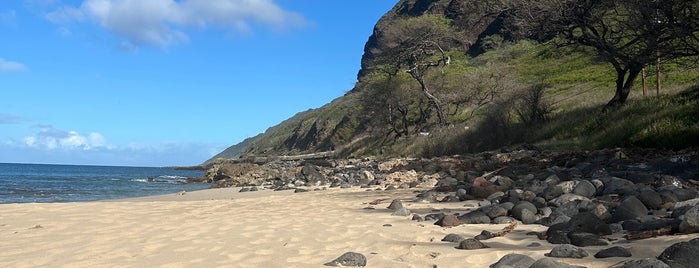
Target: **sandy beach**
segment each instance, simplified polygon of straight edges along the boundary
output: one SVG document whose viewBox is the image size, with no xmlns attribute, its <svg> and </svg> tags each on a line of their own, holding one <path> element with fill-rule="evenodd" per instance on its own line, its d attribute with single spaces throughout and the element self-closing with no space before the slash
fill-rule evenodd
<svg viewBox="0 0 699 268">
<path fill-rule="evenodd" d="M 526 233 L 544 231 L 546 227 L 538 225 L 520 225 L 510 234 L 484 241 L 491 248 L 475 250 L 455 250 L 456 244 L 440 241 L 446 234 L 455 233 L 468 237 L 476 236 L 483 230 L 498 231 L 506 225 L 465 225 L 449 228 L 434 225 L 430 222 L 411 221 L 409 217 L 393 216 L 386 207 L 392 199 L 405 199 L 404 205 L 412 211 L 423 215 L 432 211 L 463 212 L 476 202 L 440 203 L 410 203 L 415 195 L 412 190 L 376 191 L 356 188 L 343 190 L 335 189 L 303 193 L 263 191 L 239 193 L 237 188 L 227 188 L 151 197 L 104 202 L 34 204 L 0 204 L 0 267 L 320 267 L 349 250 L 366 255 L 367 267 L 487 267 L 508 253 L 521 253 L 539 259 L 552 249 L 552 244 Z M 670 244 L 691 239 L 697 235 L 683 235 L 661 237 L 629 242 L 621 239 L 611 244 L 629 247 L 635 258 L 655 257 Z M 563 262 L 591 267 L 610 267 L 627 258 L 595 259 L 592 255 L 604 247 L 585 247 L 591 256 L 582 259 L 556 259 Z M 384 200 L 376 205 L 369 205 L 369 201 Z M 537 247 L 527 247 L 534 242 L 541 244 Z"/>
</svg>

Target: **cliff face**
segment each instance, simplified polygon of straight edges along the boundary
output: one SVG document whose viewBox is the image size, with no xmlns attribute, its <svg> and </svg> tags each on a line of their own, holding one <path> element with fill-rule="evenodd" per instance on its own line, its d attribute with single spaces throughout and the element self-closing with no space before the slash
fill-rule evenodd
<svg viewBox="0 0 699 268">
<path fill-rule="evenodd" d="M 378 137 L 372 137 L 367 132 L 371 114 L 365 112 L 362 101 L 352 91 L 347 94 L 320 108 L 300 113 L 276 126 L 272 127 L 262 134 L 239 145 L 235 145 L 227 151 L 232 153 L 221 154 L 216 157 L 233 158 L 241 156 L 280 155 L 290 155 L 334 150 L 338 148 L 345 148 L 349 145 L 355 146 L 360 140 L 368 144 Z M 453 21 L 451 26 L 456 34 L 453 38 L 456 42 L 456 48 L 472 55 L 480 53 L 479 39 L 495 33 L 508 36 L 506 28 L 503 22 L 504 15 L 492 1 L 472 0 L 401 0 L 380 19 L 375 26 L 372 34 L 366 42 L 358 76 L 358 82 L 373 69 L 379 57 L 396 47 L 396 41 L 391 39 L 384 34 L 397 20 L 429 14 L 440 14 Z"/>
<path fill-rule="evenodd" d="M 500 34 L 509 39 L 515 37 L 513 26 L 507 27 L 505 9 L 492 1 L 456 0 L 403 0 L 398 2 L 394 8 L 385 14 L 377 23 L 365 46 L 361 64 L 361 69 L 358 74 L 359 81 L 365 75 L 369 73 L 375 65 L 378 58 L 391 49 L 395 41 L 388 38 L 384 33 L 392 23 L 401 18 L 422 16 L 428 14 L 441 14 L 452 21 L 452 27 L 456 33 L 455 39 L 462 50 L 473 56 L 483 52 L 480 46 L 480 40 L 484 37 L 494 34 Z"/>
</svg>

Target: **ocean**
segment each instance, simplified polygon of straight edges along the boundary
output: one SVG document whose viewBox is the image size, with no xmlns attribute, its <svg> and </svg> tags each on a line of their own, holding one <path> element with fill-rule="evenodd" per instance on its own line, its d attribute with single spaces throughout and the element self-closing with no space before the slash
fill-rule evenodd
<svg viewBox="0 0 699 268">
<path fill-rule="evenodd" d="M 190 191 L 209 188 L 210 184 L 202 183 L 185 183 L 188 177 L 202 177 L 203 171 L 175 170 L 170 168 L 150 167 L 81 166 L 75 165 L 16 164 L 8 164 L 0 163 L 0 203 L 39 203 L 62 202 L 75 202 L 117 199 L 176 193 L 183 190 Z"/>
</svg>

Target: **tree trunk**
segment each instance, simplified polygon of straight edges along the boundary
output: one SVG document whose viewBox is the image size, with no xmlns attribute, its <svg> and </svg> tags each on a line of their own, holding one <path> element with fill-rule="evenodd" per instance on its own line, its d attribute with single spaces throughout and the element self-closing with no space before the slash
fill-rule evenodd
<svg viewBox="0 0 699 268">
<path fill-rule="evenodd" d="M 439 101 L 435 96 L 431 94 L 427 86 L 422 79 L 418 79 L 416 78 L 418 81 L 424 94 L 428 99 L 430 103 L 436 110 L 438 118 L 438 124 L 441 126 L 445 126 L 448 124 L 441 108 Z"/>
<path fill-rule="evenodd" d="M 643 68 L 634 66 L 627 69 L 616 69 L 617 73 L 616 88 L 615 96 L 606 104 L 605 108 L 610 108 L 619 106 L 623 105 L 626 101 L 630 92 L 633 87 L 634 82 L 640 72 Z M 625 75 L 628 71 L 628 76 Z"/>
</svg>

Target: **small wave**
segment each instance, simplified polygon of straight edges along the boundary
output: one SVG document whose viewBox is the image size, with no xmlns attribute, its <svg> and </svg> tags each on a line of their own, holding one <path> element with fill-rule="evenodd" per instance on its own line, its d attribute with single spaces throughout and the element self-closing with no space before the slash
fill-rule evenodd
<svg viewBox="0 0 699 268">
<path fill-rule="evenodd" d="M 140 182 L 145 183 L 149 182 L 149 179 L 132 179 L 129 181 L 136 182 Z"/>
<path fill-rule="evenodd" d="M 175 180 L 185 180 L 188 178 L 186 177 L 179 176 L 167 175 L 163 175 L 158 177 L 159 178 Z"/>
</svg>

